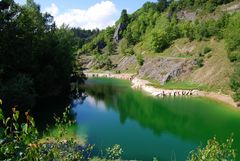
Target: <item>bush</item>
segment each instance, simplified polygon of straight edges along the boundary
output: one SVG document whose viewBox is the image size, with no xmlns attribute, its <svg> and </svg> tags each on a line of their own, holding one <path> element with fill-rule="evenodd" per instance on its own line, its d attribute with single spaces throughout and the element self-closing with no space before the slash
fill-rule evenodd
<svg viewBox="0 0 240 161">
<path fill-rule="evenodd" d="M 232 75 L 230 79 L 230 85 L 231 89 L 235 92 L 234 94 L 234 98 L 236 101 L 240 101 L 240 65 L 238 65 L 235 69 L 235 71 Z"/>
<path fill-rule="evenodd" d="M 64 160 L 68 161 L 77 160 L 84 161 L 90 159 L 90 153 L 93 147 L 91 146 L 85 146 L 83 147 L 77 143 L 76 139 L 71 138 L 62 140 L 62 136 L 66 133 L 66 127 L 70 127 L 74 121 L 69 121 L 69 108 L 67 108 L 62 117 L 55 117 L 56 122 L 55 126 L 59 131 L 58 135 L 53 137 L 53 142 L 48 140 L 44 142 L 40 140 L 40 136 L 35 126 L 34 119 L 30 116 L 28 112 L 25 112 L 25 122 L 20 124 L 18 120 L 21 120 L 20 116 L 20 112 L 13 108 L 12 111 L 13 112 L 12 117 L 5 117 L 1 108 L 0 109 L 0 120 L 3 124 L 0 127 L 0 156 L 1 160 L 17 160 L 25 161 L 32 160 Z M 0 105 L 3 103 L 0 101 Z"/>
<path fill-rule="evenodd" d="M 232 51 L 234 52 L 229 52 L 228 55 L 228 57 L 231 62 L 238 61 L 240 60 L 240 52 L 238 51 Z"/>
<path fill-rule="evenodd" d="M 212 139 L 208 140 L 207 145 L 204 147 L 203 148 L 199 147 L 194 151 L 190 152 L 190 155 L 187 160 L 190 161 L 228 161 L 232 160 L 231 161 L 235 160 L 236 156 L 236 153 L 234 149 L 232 148 L 233 138 L 231 137 L 226 140 L 226 143 L 221 143 L 217 141 L 215 137 Z"/>
<path fill-rule="evenodd" d="M 213 50 L 209 47 L 206 47 L 203 49 L 203 53 L 206 54 L 212 51 Z"/>
<path fill-rule="evenodd" d="M 144 60 L 142 54 L 137 54 L 136 57 L 138 63 L 141 67 L 144 63 Z"/>
<path fill-rule="evenodd" d="M 133 48 L 128 49 L 125 51 L 127 51 L 127 55 L 134 55 L 134 51 Z"/>
<path fill-rule="evenodd" d="M 238 13 L 236 14 L 231 17 L 230 16 L 229 22 L 225 30 L 225 34 L 224 35 L 226 46 L 229 52 L 234 51 L 240 49 L 240 30 L 239 25 L 240 27 L 240 20 L 239 22 L 240 17 L 240 13 Z"/>
<path fill-rule="evenodd" d="M 35 127 L 35 123 L 32 117 L 29 116 L 28 112 L 25 113 L 25 117 L 26 121 L 25 123 L 19 124 L 19 119 L 20 113 L 14 108 L 12 108 L 12 113 L 13 111 L 12 117 L 8 117 L 6 119 L 1 108 L 0 109 L 0 120 L 3 124 L 1 125 L 4 125 L 0 127 L 0 158 L 4 160 L 18 160 L 23 157 L 25 157 L 24 154 L 26 154 L 28 147 L 31 146 L 30 143 L 35 143 L 38 137 L 38 133 L 36 128 Z"/>
<path fill-rule="evenodd" d="M 212 51 L 213 50 L 209 47 L 204 47 L 200 53 L 199 51 L 199 57 L 203 57 L 208 53 Z"/>
<path fill-rule="evenodd" d="M 203 67 L 204 65 L 204 59 L 201 57 L 199 57 L 195 59 L 196 63 L 198 67 Z"/>
<path fill-rule="evenodd" d="M 128 41 L 127 39 L 123 38 L 119 43 L 119 52 L 120 54 L 125 56 L 126 55 L 127 55 Z"/>
<path fill-rule="evenodd" d="M 161 52 L 169 46 L 170 44 L 168 37 L 168 33 L 167 33 L 164 31 L 159 31 L 161 32 L 153 33 L 152 34 L 152 41 L 151 39 L 152 49 L 156 52 Z"/>
<path fill-rule="evenodd" d="M 19 111 L 12 107 L 12 116 L 5 118 L 5 117 L 1 108 L 2 102 L 1 98 L 0 100 L 0 160 L 28 161 L 31 160 L 48 160 L 46 161 L 55 160 L 73 161 L 75 160 L 82 161 L 91 160 L 93 156 L 92 155 L 93 146 L 89 145 L 82 145 L 78 143 L 77 138 L 72 138 L 75 136 L 69 138 L 69 134 L 66 129 L 69 129 L 76 122 L 70 119 L 70 109 L 68 106 L 65 111 L 61 117 L 56 116 L 54 117 L 55 121 L 55 128 L 58 133 L 46 133 L 42 139 L 40 136 L 35 125 L 34 119 L 30 116 L 28 112 L 25 112 L 25 120 L 23 123 L 19 123 L 22 119 Z M 106 158 L 111 160 L 120 159 L 123 151 L 119 144 L 112 147 L 106 149 L 106 156 L 102 159 L 108 161 L 104 158 Z"/>
<path fill-rule="evenodd" d="M 118 144 L 114 145 L 111 149 L 110 147 L 106 149 L 107 155 L 107 159 L 115 160 L 120 159 L 123 152 L 122 147 L 121 149 L 120 145 L 116 145 Z"/>
<path fill-rule="evenodd" d="M 113 68 L 113 66 L 112 62 L 109 57 L 109 56 L 105 54 L 101 55 L 97 54 L 99 55 L 95 55 L 95 61 L 96 65 L 95 63 L 94 68 L 99 69 L 103 69 L 108 70 Z"/>
</svg>

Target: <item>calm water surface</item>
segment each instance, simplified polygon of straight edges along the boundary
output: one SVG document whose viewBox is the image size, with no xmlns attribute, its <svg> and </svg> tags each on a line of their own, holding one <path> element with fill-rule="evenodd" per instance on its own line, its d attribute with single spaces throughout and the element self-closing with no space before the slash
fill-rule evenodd
<svg viewBox="0 0 240 161">
<path fill-rule="evenodd" d="M 153 157 L 157 157 L 161 161 L 176 160 L 181 161 L 186 159 L 190 151 L 194 149 L 199 145 L 204 145 L 208 139 L 216 136 L 218 140 L 223 141 L 233 133 L 235 141 L 234 147 L 240 149 L 240 112 L 237 110 L 220 103 L 204 98 L 167 98 L 159 99 L 148 96 L 139 91 L 135 91 L 130 88 L 130 83 L 127 81 L 113 79 L 95 78 L 87 81 L 85 88 L 88 96 L 83 102 L 75 100 L 72 105 L 77 122 L 79 124 L 78 133 L 87 135 L 89 144 L 95 144 L 95 149 L 97 149 L 97 153 L 101 154 L 101 151 L 116 144 L 120 144 L 124 152 L 123 159 L 136 159 L 146 161 L 151 161 Z"/>
</svg>

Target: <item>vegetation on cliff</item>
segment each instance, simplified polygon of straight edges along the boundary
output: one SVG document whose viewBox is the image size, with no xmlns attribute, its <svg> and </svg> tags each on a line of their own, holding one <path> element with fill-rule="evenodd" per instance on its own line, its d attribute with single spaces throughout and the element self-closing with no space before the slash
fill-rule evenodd
<svg viewBox="0 0 240 161">
<path fill-rule="evenodd" d="M 191 1 L 187 0 L 173 1 L 163 1 L 165 0 L 154 3 L 150 2 L 145 3 L 142 8 L 141 8 L 132 14 L 126 14 L 126 11 L 123 11 L 121 17 L 116 23 L 116 30 L 114 35 L 114 27 L 110 27 L 102 31 L 88 43 L 84 44 L 82 48 L 78 51 L 80 55 L 93 55 L 92 51 L 98 51 L 93 54 L 110 56 L 118 54 L 127 55 L 134 55 L 137 57 L 139 65 L 144 64 L 143 61 L 139 61 L 140 56 L 147 57 L 152 53 L 156 56 L 164 56 L 163 53 L 173 45 L 175 41 L 183 38 L 187 38 L 189 42 L 194 41 L 201 42 L 213 40 L 216 41 L 225 41 L 225 49 L 228 53 L 229 60 L 232 62 L 231 66 L 238 69 L 239 55 L 239 48 L 240 44 L 239 37 L 239 19 L 240 14 L 236 12 L 231 14 L 223 10 L 221 5 L 232 2 L 232 0 L 208 1 Z M 191 58 L 195 59 L 196 65 L 200 68 L 204 66 L 206 60 L 211 57 L 210 52 L 216 49 L 210 49 L 209 46 L 204 46 L 197 54 L 193 54 Z M 231 83 L 229 81 L 226 86 L 230 86 L 235 93 L 236 100 L 239 100 L 239 83 L 236 83 L 237 72 L 232 74 Z M 123 24 L 124 28 L 118 28 L 119 24 Z M 118 33 L 118 41 L 116 41 L 116 33 Z M 109 46 L 111 46 L 111 52 L 105 52 L 109 50 Z M 234 84 L 234 86 L 228 84 Z"/>
</svg>

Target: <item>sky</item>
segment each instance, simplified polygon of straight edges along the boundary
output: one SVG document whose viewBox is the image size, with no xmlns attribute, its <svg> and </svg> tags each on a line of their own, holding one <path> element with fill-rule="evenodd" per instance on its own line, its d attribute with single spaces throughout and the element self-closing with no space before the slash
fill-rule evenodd
<svg viewBox="0 0 240 161">
<path fill-rule="evenodd" d="M 120 16 L 122 9 L 127 9 L 128 13 L 132 13 L 141 7 L 147 1 L 155 2 L 158 0 L 35 0 L 36 4 L 40 4 L 42 12 L 47 12 L 54 16 L 57 26 L 61 26 L 63 23 L 72 27 L 80 27 L 86 29 L 97 29 L 95 28 L 103 29 L 108 26 L 112 26 L 115 22 Z M 14 1 L 20 4 L 24 4 L 26 0 L 16 0 Z"/>
</svg>

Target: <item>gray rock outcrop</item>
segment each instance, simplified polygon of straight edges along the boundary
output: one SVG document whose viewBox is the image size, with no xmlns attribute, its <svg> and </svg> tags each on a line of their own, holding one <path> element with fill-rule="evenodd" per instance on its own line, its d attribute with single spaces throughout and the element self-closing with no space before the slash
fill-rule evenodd
<svg viewBox="0 0 240 161">
<path fill-rule="evenodd" d="M 190 65 L 189 60 L 177 58 L 157 58 L 159 59 L 154 58 L 156 59 L 151 59 L 145 60 L 145 61 L 144 65 L 140 68 L 139 73 L 139 77 L 143 78 L 147 78 L 146 77 L 151 79 L 156 80 L 162 85 L 166 83 L 168 81 L 177 77 L 181 74 L 185 72 L 185 66 Z"/>
<path fill-rule="evenodd" d="M 114 42 L 118 43 L 121 39 L 122 38 L 120 34 L 122 30 L 123 31 L 125 28 L 126 30 L 126 24 L 122 23 L 118 24 L 118 26 L 116 28 L 113 38 Z"/>
<path fill-rule="evenodd" d="M 136 58 L 133 54 L 132 56 L 126 57 L 123 58 L 118 64 L 116 68 L 117 70 L 121 70 L 122 71 L 127 70 L 131 68 L 134 68 L 137 64 Z"/>
<path fill-rule="evenodd" d="M 196 19 L 197 15 L 197 13 L 196 12 L 184 11 L 185 10 L 177 12 L 177 19 L 182 20 L 190 21 L 194 21 Z"/>
</svg>

